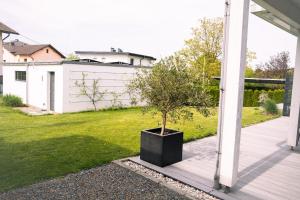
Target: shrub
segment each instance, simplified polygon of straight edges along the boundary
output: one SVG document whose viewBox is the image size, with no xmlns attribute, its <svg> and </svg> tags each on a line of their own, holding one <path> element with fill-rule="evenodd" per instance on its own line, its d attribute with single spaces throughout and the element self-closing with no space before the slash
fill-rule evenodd
<svg viewBox="0 0 300 200">
<path fill-rule="evenodd" d="M 267 99 L 269 99 L 268 93 L 264 91 L 259 95 L 259 101 L 260 105 L 263 105 Z"/>
<path fill-rule="evenodd" d="M 244 93 L 244 106 L 249 107 L 253 106 L 252 105 L 253 99 L 252 100 L 253 94 L 253 90 L 245 90 Z"/>
<path fill-rule="evenodd" d="M 275 101 L 270 99 L 268 99 L 264 102 L 263 107 L 264 109 L 267 114 L 271 114 L 274 115 L 278 114 L 278 109 Z"/>
<path fill-rule="evenodd" d="M 255 107 L 259 106 L 259 97 L 262 92 L 263 91 L 255 90 L 254 90 L 252 98 L 252 105 L 250 106 Z"/>
<path fill-rule="evenodd" d="M 270 99 L 272 99 L 277 103 L 282 103 L 284 98 L 284 95 L 285 91 L 283 90 L 274 90 L 273 93 L 273 97 Z"/>
<path fill-rule="evenodd" d="M 22 99 L 19 97 L 14 95 L 8 94 L 6 95 L 4 95 L 2 99 L 4 105 L 6 106 L 15 107 L 19 107 L 23 106 Z"/>
<path fill-rule="evenodd" d="M 218 106 L 219 100 L 219 95 L 220 91 L 219 91 L 218 87 L 210 87 L 208 90 L 208 92 L 210 96 L 211 100 L 211 104 L 214 106 Z"/>
</svg>

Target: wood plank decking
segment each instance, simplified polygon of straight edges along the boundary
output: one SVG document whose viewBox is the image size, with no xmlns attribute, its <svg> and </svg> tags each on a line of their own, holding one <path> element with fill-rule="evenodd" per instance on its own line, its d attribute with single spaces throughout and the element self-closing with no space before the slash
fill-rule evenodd
<svg viewBox="0 0 300 200">
<path fill-rule="evenodd" d="M 215 152 L 216 144 L 216 137 L 210 137 L 184 144 L 183 161 L 167 167 L 161 168 L 142 161 L 138 157 L 130 158 L 135 161 L 164 174 L 193 186 L 224 199 L 235 199 L 252 200 L 256 199 L 279 200 L 296 200 L 300 199 L 300 147 L 298 147 L 292 152 L 286 144 L 288 120 L 287 116 L 276 119 L 248 127 L 242 129 L 239 169 L 239 179 L 236 185 L 234 186 L 229 194 L 225 194 L 220 191 L 216 191 L 212 189 L 216 156 Z"/>
</svg>

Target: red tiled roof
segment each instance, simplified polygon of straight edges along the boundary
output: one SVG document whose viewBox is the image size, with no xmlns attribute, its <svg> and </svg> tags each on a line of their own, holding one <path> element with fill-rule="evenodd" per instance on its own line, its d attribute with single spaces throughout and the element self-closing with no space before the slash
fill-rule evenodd
<svg viewBox="0 0 300 200">
<path fill-rule="evenodd" d="M 65 56 L 57 50 L 51 45 L 49 44 L 45 44 L 33 45 L 22 42 L 17 40 L 17 41 L 8 42 L 3 44 L 4 48 L 10 52 L 11 53 L 15 55 L 31 55 L 36 52 L 47 47 L 51 48 L 56 52 L 63 58 L 65 58 Z"/>
</svg>

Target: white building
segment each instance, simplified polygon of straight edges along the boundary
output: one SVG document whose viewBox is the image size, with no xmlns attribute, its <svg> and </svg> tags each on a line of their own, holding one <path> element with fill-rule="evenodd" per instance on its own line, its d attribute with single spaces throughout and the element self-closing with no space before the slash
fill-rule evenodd
<svg viewBox="0 0 300 200">
<path fill-rule="evenodd" d="M 106 108 L 112 106 L 114 100 L 124 106 L 129 106 L 131 101 L 129 95 L 126 91 L 128 82 L 133 78 L 136 72 L 141 67 L 129 65 L 95 63 L 68 61 L 63 61 L 59 62 L 47 62 L 25 63 L 5 63 L 3 69 L 3 94 L 13 94 L 21 97 L 24 103 L 46 110 L 53 111 L 57 113 L 74 112 L 93 109 L 93 105 L 89 102 L 87 97 L 80 95 L 80 89 L 75 85 L 76 81 L 81 82 L 83 73 L 87 76 L 86 79 L 87 85 L 91 86 L 94 79 L 100 79 L 100 90 L 105 93 L 102 101 L 98 103 L 98 108 Z"/>
<path fill-rule="evenodd" d="M 150 56 L 139 54 L 127 52 L 124 52 L 120 49 L 116 50 L 112 47 L 111 51 L 75 51 L 75 54 L 81 59 L 90 59 L 98 61 L 103 63 L 116 64 L 116 63 L 121 64 L 126 64 L 140 66 L 152 66 L 154 61 L 157 59 L 155 58 Z"/>
</svg>

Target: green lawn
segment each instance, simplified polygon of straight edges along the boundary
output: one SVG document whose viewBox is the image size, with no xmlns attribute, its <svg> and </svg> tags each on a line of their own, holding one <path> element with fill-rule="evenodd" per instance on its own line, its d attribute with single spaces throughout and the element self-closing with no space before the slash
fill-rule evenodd
<svg viewBox="0 0 300 200">
<path fill-rule="evenodd" d="M 150 115 L 142 115 L 139 108 L 110 111 L 88 112 L 72 114 L 53 115 L 30 117 L 12 109 L 0 105 L 0 192 L 29 184 L 53 177 L 61 176 L 69 173 L 107 163 L 113 160 L 135 155 L 139 153 L 139 134 L 142 129 L 151 128 L 158 126 L 158 119 L 154 118 Z M 217 115 L 206 118 L 196 114 L 193 121 L 189 121 L 169 126 L 171 128 L 179 129 L 184 131 L 184 137 L 185 141 L 201 138 L 215 133 L 217 124 Z M 244 108 L 243 126 L 259 122 L 273 118 L 273 117 L 262 114 L 259 109 L 251 108 Z"/>
</svg>

